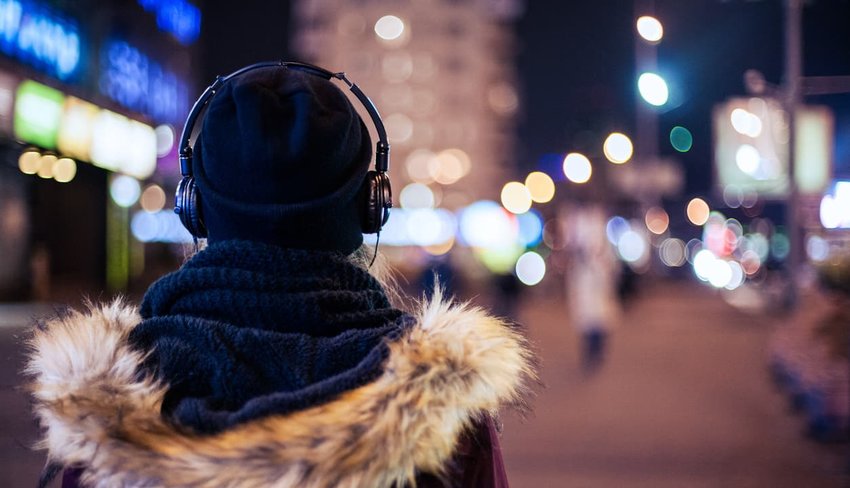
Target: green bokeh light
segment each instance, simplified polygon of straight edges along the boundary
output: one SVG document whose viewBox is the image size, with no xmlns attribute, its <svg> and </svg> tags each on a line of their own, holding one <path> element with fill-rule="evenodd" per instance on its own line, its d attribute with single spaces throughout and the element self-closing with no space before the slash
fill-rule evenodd
<svg viewBox="0 0 850 488">
<path fill-rule="evenodd" d="M 670 141 L 672 146 L 679 152 L 687 152 L 693 147 L 693 136 L 689 130 L 680 126 L 675 126 L 670 133 Z"/>
</svg>

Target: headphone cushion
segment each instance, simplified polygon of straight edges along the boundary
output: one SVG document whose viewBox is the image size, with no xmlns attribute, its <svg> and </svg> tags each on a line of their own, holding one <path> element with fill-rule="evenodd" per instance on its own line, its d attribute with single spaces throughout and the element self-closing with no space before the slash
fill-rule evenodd
<svg viewBox="0 0 850 488">
<path fill-rule="evenodd" d="M 366 176 L 364 183 L 365 187 L 365 206 L 362 218 L 362 231 L 367 234 L 379 232 L 388 217 L 388 181 L 386 174 L 373 171 L 369 171 Z"/>
<path fill-rule="evenodd" d="M 185 176 L 178 186 L 177 195 L 177 207 L 180 209 L 178 214 L 181 222 L 194 238 L 205 238 L 207 234 L 205 226 L 201 217 L 200 202 L 200 196 L 194 178 Z"/>
</svg>

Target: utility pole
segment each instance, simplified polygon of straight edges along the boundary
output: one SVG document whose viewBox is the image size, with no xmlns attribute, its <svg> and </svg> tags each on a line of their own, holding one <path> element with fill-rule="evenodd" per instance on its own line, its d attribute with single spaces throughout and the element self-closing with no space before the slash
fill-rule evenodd
<svg viewBox="0 0 850 488">
<path fill-rule="evenodd" d="M 797 171 L 796 150 L 796 129 L 797 111 L 801 97 L 802 65 L 802 0 L 785 0 L 785 60 L 784 87 L 784 104 L 788 119 L 788 196 L 786 202 L 786 216 L 788 237 L 790 246 L 787 264 L 789 279 L 789 293 L 787 305 L 792 308 L 796 307 L 799 297 L 798 283 L 802 257 L 803 236 L 800 231 L 801 227 L 799 214 L 800 198 L 796 175 Z"/>
</svg>

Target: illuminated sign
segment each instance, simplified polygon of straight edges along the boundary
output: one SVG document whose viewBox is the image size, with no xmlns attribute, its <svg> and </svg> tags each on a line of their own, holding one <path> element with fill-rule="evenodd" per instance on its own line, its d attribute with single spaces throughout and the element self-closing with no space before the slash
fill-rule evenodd
<svg viewBox="0 0 850 488">
<path fill-rule="evenodd" d="M 57 143 L 57 148 L 62 154 L 86 161 L 91 161 L 90 149 L 92 142 L 94 121 L 100 109 L 94 105 L 74 97 L 67 97 L 61 119 Z"/>
<path fill-rule="evenodd" d="M 138 0 L 139 4 L 146 10 L 155 13 L 158 28 L 171 34 L 180 42 L 185 45 L 190 44 L 197 40 L 200 32 L 201 14 L 199 8 L 184 0 Z"/>
<path fill-rule="evenodd" d="M 833 186 L 831 191 L 822 197 L 820 208 L 820 220 L 822 225 L 828 229 L 845 228 L 850 228 L 850 181 L 837 181 Z"/>
<path fill-rule="evenodd" d="M 788 158 L 789 154 L 789 127 L 787 115 L 778 101 L 772 99 L 754 98 L 735 98 L 715 107 L 713 117 L 715 169 L 720 190 L 731 188 L 746 192 L 756 192 L 765 197 L 785 197 L 789 190 Z M 826 188 L 830 179 L 834 138 L 834 119 L 829 108 L 814 106 L 800 106 L 796 116 L 795 180 L 800 192 L 804 194 L 818 194 Z"/>
<path fill-rule="evenodd" d="M 15 0 L 0 0 L 0 51 L 17 58 L 63 80 L 70 78 L 77 71 L 81 57 L 81 42 L 77 27 L 75 24 L 51 13 L 44 8 L 30 2 Z"/>
<path fill-rule="evenodd" d="M 144 179 L 150 176 L 156 168 L 156 136 L 153 128 L 108 110 L 101 110 L 94 119 L 92 128 L 91 161 L 96 166 L 112 171 L 122 172 L 140 179 Z"/>
<path fill-rule="evenodd" d="M 145 114 L 155 120 L 171 122 L 182 119 L 187 111 L 187 102 L 188 91 L 185 85 L 177 76 L 146 56 L 137 49 L 123 41 L 112 41 L 105 44 L 101 58 L 101 71 L 99 81 L 100 91 L 116 102 L 132 110 Z"/>
<path fill-rule="evenodd" d="M 11 134 L 13 130 L 14 110 L 15 91 L 21 81 L 16 76 L 6 73 L 0 72 L 0 131 L 4 134 Z"/>
<path fill-rule="evenodd" d="M 14 118 L 14 134 L 18 138 L 46 149 L 55 149 L 60 125 L 64 96 L 60 91 L 27 79 L 18 86 Z"/>
<path fill-rule="evenodd" d="M 120 172 L 141 179 L 149 177 L 156 169 L 157 155 L 157 137 L 153 127 L 73 97 L 67 97 L 60 91 L 30 80 L 25 80 L 18 86 L 14 117 L 14 134 L 19 139 L 45 149 L 56 149 L 64 155 L 71 156 L 111 171 Z"/>
</svg>

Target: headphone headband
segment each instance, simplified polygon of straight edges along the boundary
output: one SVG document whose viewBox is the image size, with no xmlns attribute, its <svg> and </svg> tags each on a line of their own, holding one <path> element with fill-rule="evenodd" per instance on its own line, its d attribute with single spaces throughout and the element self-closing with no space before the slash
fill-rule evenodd
<svg viewBox="0 0 850 488">
<path fill-rule="evenodd" d="M 377 109 L 373 103 L 357 85 L 348 79 L 344 72 L 335 73 L 314 65 L 298 62 L 273 61 L 253 64 L 242 68 L 224 77 L 218 76 L 212 84 L 205 90 L 194 104 L 185 122 L 179 145 L 179 157 L 181 174 L 185 178 L 193 176 L 191 164 L 193 152 L 191 137 L 195 124 L 208 104 L 223 85 L 247 72 L 268 67 L 279 67 L 301 71 L 329 80 L 334 79 L 342 81 L 360 102 L 369 114 L 377 133 L 378 139 L 375 152 L 375 169 L 380 173 L 388 172 L 390 146 L 388 142 L 386 131 Z"/>
</svg>

